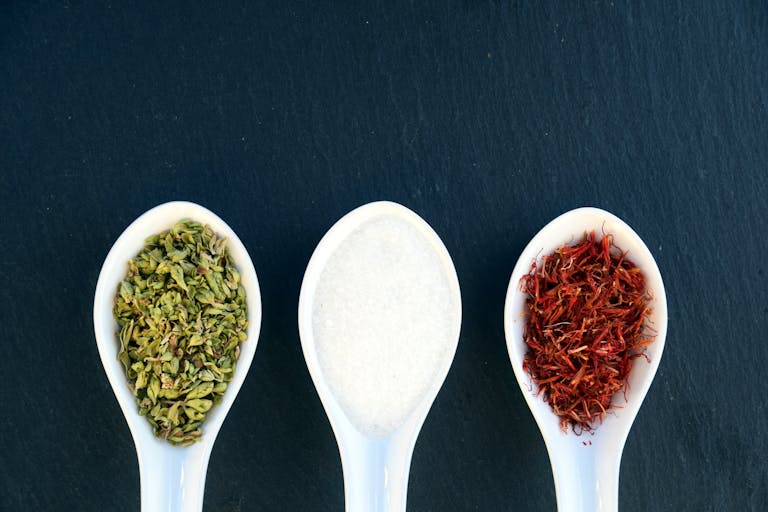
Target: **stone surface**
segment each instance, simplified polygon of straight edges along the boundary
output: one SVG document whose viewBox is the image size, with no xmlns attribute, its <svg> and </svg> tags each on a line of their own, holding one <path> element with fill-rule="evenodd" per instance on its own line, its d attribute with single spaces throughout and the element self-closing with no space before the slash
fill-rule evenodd
<svg viewBox="0 0 768 512">
<path fill-rule="evenodd" d="M 262 283 L 264 314 L 261 339 L 251 371 L 214 448 L 206 481 L 206 511 L 343 511 L 342 473 L 334 438 L 304 364 L 296 324 L 298 292 L 305 266 L 320 236 L 343 214 L 365 202 L 386 198 L 409 206 L 434 226 L 453 256 L 462 286 L 464 322 L 456 360 L 416 445 L 410 481 L 409 511 L 555 510 L 555 496 L 546 450 L 507 360 L 501 313 L 508 279 L 520 251 L 541 226 L 567 209 L 587 205 L 606 208 L 631 224 L 653 250 L 667 285 L 670 317 L 666 351 L 657 376 L 627 442 L 622 464 L 620 502 L 622 511 L 764 510 L 768 501 L 766 385 L 768 166 L 768 8 L 762 3 L 599 2 L 548 4 L 511 1 L 407 2 L 396 0 L 348 7 L 315 2 L 253 2 L 224 6 L 11 2 L 0 13 L 0 222 L 4 269 L 0 274 L 3 370 L 0 391 L 0 510 L 139 510 L 139 479 L 132 439 L 102 369 L 92 332 L 91 307 L 97 275 L 111 244 L 136 215 L 172 198 L 197 201 L 225 218 L 249 249 Z"/>
</svg>

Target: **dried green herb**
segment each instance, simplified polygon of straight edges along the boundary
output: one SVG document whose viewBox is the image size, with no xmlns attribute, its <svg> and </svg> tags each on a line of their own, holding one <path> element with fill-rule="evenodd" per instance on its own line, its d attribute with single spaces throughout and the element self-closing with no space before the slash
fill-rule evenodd
<svg viewBox="0 0 768 512">
<path fill-rule="evenodd" d="M 168 231 L 147 238 L 143 251 L 128 262 L 128 273 L 118 288 L 113 313 L 119 325 L 120 350 L 118 358 L 124 367 L 130 387 L 136 398 L 140 414 L 145 416 L 153 427 L 155 434 L 175 444 L 190 445 L 202 435 L 201 425 L 212 406 L 220 400 L 232 378 L 240 351 L 240 344 L 246 340 L 247 315 L 245 295 L 240 276 L 227 251 L 225 238 L 219 238 L 209 227 L 194 221 L 181 220 Z"/>
</svg>

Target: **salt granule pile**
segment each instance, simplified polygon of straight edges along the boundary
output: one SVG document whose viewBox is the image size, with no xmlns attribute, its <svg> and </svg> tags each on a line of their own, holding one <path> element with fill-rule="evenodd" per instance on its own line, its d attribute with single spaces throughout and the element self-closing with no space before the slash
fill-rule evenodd
<svg viewBox="0 0 768 512">
<path fill-rule="evenodd" d="M 457 335 L 453 321 L 461 305 L 452 296 L 444 262 L 434 246 L 417 228 L 404 220 L 393 216 L 381 216 L 364 223 L 343 240 L 332 254 L 320 276 L 314 301 L 313 326 L 319 363 L 333 394 L 353 424 L 366 435 L 386 435 L 399 427 L 419 403 L 434 383 L 436 375 L 453 355 L 451 349 Z"/>
</svg>

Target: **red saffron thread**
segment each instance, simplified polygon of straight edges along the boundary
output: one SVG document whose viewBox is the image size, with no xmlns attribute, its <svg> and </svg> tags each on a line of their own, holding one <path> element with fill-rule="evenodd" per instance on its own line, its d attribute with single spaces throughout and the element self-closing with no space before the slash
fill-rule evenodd
<svg viewBox="0 0 768 512">
<path fill-rule="evenodd" d="M 598 241 L 593 230 L 575 245 L 561 247 L 552 254 L 543 256 L 539 265 L 534 262 L 529 273 L 521 279 L 521 290 L 527 293 L 524 339 L 528 347 L 523 366 L 537 384 L 539 393 L 560 418 L 563 433 L 571 426 L 576 435 L 594 430 L 612 408 L 619 407 L 611 403 L 615 394 L 627 388 L 627 382 L 634 358 L 645 356 L 645 348 L 653 342 L 653 332 L 645 323 L 650 311 L 651 297 L 647 291 L 645 277 L 638 267 L 626 258 L 626 253 L 615 246 L 612 235 L 606 234 Z"/>
</svg>

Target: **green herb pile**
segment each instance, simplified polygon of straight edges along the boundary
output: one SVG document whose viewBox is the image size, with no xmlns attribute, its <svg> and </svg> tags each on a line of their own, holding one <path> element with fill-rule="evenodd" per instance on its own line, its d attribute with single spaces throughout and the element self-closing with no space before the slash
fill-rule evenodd
<svg viewBox="0 0 768 512">
<path fill-rule="evenodd" d="M 152 425 L 156 435 L 174 444 L 189 445 L 199 439 L 202 433 L 201 426 L 212 406 L 220 400 L 232 378 L 240 351 L 239 345 L 246 340 L 247 315 L 245 297 L 240 276 L 227 251 L 225 238 L 219 238 L 209 227 L 190 220 L 181 220 L 168 231 L 147 238 L 144 249 L 128 263 L 128 274 L 119 286 L 113 313 L 120 327 L 119 337 L 121 345 L 118 358 L 123 365 L 140 411 Z"/>
</svg>

